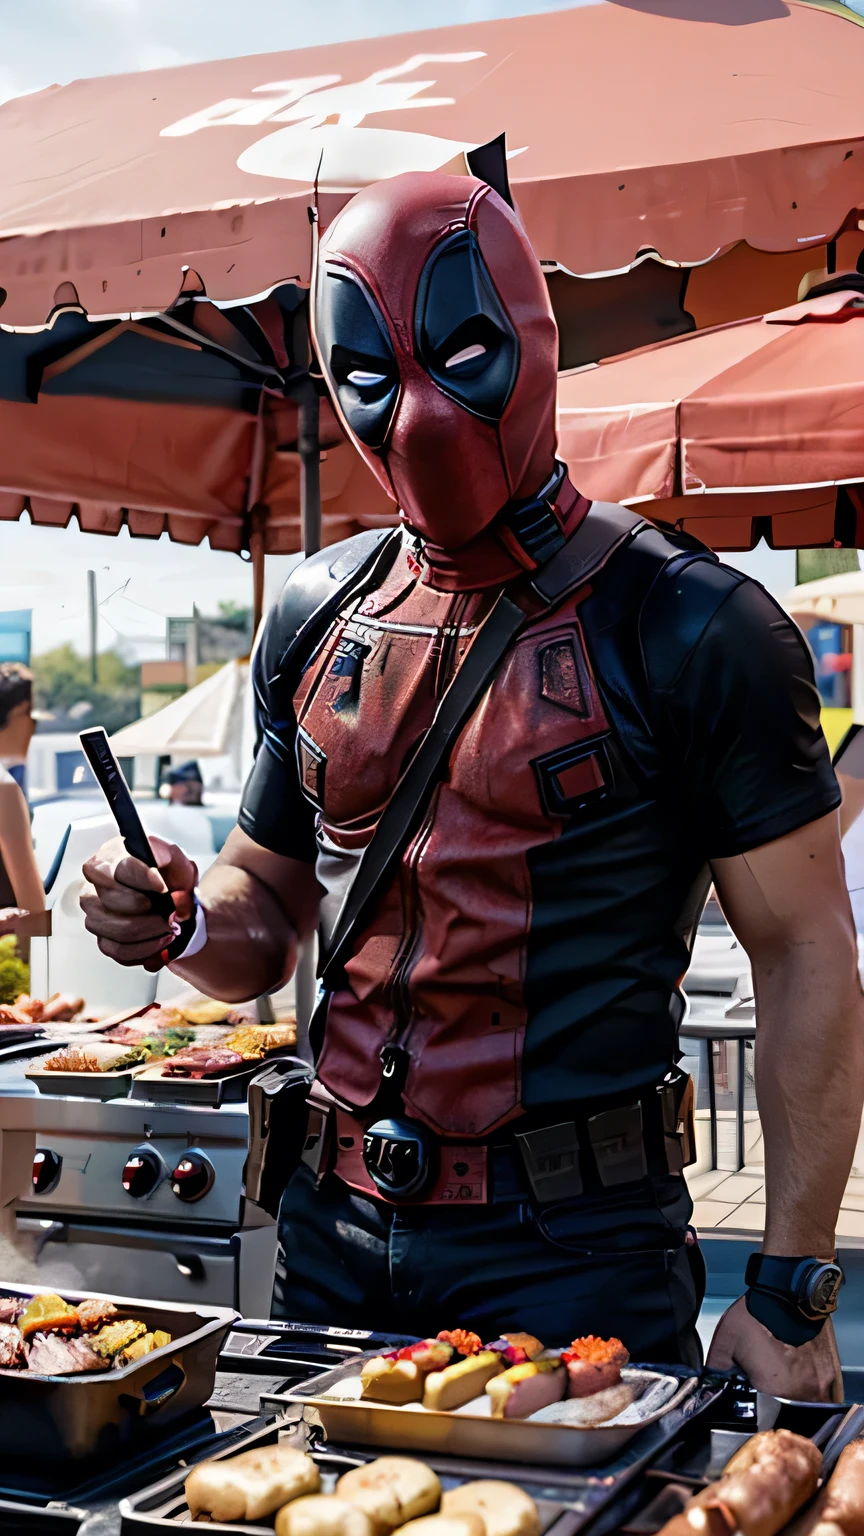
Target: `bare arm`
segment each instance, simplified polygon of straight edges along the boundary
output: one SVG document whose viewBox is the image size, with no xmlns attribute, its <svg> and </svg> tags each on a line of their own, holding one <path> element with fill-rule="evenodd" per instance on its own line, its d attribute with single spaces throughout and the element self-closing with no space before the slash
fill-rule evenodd
<svg viewBox="0 0 864 1536">
<path fill-rule="evenodd" d="M 843 798 L 839 813 L 840 819 L 840 834 L 843 838 L 846 833 L 859 817 L 864 807 L 864 779 L 850 775 L 838 769 L 837 776 Z"/>
<path fill-rule="evenodd" d="M 854 1155 L 864 1101 L 864 999 L 858 975 L 856 937 L 844 876 L 837 815 L 833 812 L 785 837 L 739 857 L 714 861 L 713 873 L 721 905 L 752 963 L 757 1019 L 756 1070 L 757 1099 L 764 1137 L 767 1211 L 763 1251 L 776 1255 L 833 1257 L 837 1216 Z M 836 1360 L 830 1323 L 814 1341 L 797 1349 L 779 1343 L 737 1303 L 718 1328 L 711 1359 L 719 1365 L 727 1358 L 747 1370 L 766 1391 L 795 1384 L 794 1395 L 829 1396 Z M 812 1372 L 800 1380 L 791 1367 Z"/>
<path fill-rule="evenodd" d="M 716 861 L 713 872 L 723 910 L 752 963 L 757 1018 L 756 1087 L 765 1147 L 767 1217 L 764 1251 L 780 1255 L 833 1254 L 836 1219 L 854 1155 L 864 1101 L 864 1000 L 858 975 L 856 937 L 844 875 L 835 813 L 772 843 L 737 858 Z"/>
<path fill-rule="evenodd" d="M 13 782 L 0 785 L 0 852 L 15 895 L 17 906 L 31 913 L 42 913 L 45 909 L 44 886 L 37 869 L 26 801 L 18 785 Z"/>
<path fill-rule="evenodd" d="M 186 964 L 181 957 L 170 969 L 203 991 L 226 1001 L 238 1001 L 261 995 L 291 977 L 296 961 L 297 938 L 307 938 L 315 928 L 320 891 L 312 866 L 270 852 L 254 842 L 239 828 L 235 828 L 199 888 L 206 914 L 207 944 Z"/>
<path fill-rule="evenodd" d="M 207 943 L 190 961 L 177 960 L 170 969 L 205 993 L 230 1003 L 256 997 L 286 981 L 293 972 L 298 936 L 306 937 L 316 927 L 319 890 L 312 866 L 268 851 L 235 827 L 218 858 L 201 882 L 200 892 L 206 916 Z M 173 937 L 164 919 L 153 913 L 146 892 L 170 888 L 180 917 L 189 915 L 198 871 L 180 849 L 153 836 L 150 841 L 159 863 L 159 875 L 128 855 L 118 838 L 105 845 L 84 866 L 86 885 L 81 900 L 87 929 L 97 935 L 101 951 L 121 964 L 160 968 L 160 954 Z"/>
</svg>

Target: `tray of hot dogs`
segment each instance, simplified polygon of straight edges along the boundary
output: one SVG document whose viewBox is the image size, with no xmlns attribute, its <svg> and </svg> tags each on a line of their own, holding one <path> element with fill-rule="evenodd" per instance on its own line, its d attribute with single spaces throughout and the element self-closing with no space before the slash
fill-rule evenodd
<svg viewBox="0 0 864 1536">
<path fill-rule="evenodd" d="M 459 1328 L 399 1349 L 359 1356 L 292 1388 L 285 1397 L 303 1410 L 314 1409 L 329 1440 L 342 1444 L 381 1446 L 530 1464 L 581 1466 L 607 1462 L 641 1431 L 693 1399 L 699 1380 L 697 1371 L 630 1365 L 628 1352 L 620 1340 L 576 1339 L 567 1350 L 551 1350 L 527 1333 L 511 1333 L 484 1346 L 478 1336 Z"/>
</svg>

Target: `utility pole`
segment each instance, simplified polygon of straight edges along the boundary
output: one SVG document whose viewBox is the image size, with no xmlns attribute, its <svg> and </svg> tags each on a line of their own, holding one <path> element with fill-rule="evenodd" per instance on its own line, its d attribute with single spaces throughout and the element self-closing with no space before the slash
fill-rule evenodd
<svg viewBox="0 0 864 1536">
<path fill-rule="evenodd" d="M 198 651 L 198 613 L 197 606 L 193 604 L 192 618 L 187 630 L 186 653 L 186 676 L 187 688 L 191 689 L 195 687 L 197 679 Z"/>
<path fill-rule="evenodd" d="M 90 678 L 94 686 L 97 682 L 98 611 L 97 602 L 96 574 L 92 569 L 87 574 L 89 627 Z"/>
</svg>

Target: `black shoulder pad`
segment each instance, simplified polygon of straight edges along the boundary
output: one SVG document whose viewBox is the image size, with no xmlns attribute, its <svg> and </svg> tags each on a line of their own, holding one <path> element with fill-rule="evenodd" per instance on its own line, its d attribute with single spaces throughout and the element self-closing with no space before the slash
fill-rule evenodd
<svg viewBox="0 0 864 1536">
<path fill-rule="evenodd" d="M 282 659 L 298 632 L 320 605 L 338 588 L 347 582 L 393 531 L 389 528 L 366 531 L 322 550 L 299 563 L 290 574 L 269 616 L 259 649 L 259 664 L 265 677 L 272 677 L 278 672 Z"/>
<path fill-rule="evenodd" d="M 644 600 L 640 616 L 640 642 L 647 676 L 652 689 L 667 690 L 674 686 L 706 629 L 728 598 L 747 578 L 743 574 L 720 563 L 710 551 L 690 546 L 669 553 Z"/>
</svg>

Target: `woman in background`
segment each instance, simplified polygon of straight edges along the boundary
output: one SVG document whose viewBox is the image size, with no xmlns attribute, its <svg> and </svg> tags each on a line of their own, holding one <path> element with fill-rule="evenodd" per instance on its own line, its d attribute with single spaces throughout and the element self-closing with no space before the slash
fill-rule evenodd
<svg viewBox="0 0 864 1536">
<path fill-rule="evenodd" d="M 29 809 L 23 792 L 5 763 L 24 763 L 35 729 L 32 708 L 32 673 L 19 663 L 1 663 L 0 668 L 0 933 L 19 931 L 29 936 L 41 930 L 37 915 L 45 913 L 44 887 L 37 868 L 31 834 Z"/>
</svg>

